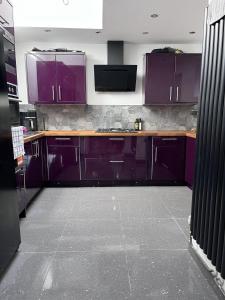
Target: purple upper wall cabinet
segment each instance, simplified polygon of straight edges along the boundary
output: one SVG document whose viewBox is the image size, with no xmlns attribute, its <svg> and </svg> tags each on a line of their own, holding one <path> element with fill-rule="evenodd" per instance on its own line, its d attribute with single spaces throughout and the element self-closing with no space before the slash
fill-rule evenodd
<svg viewBox="0 0 225 300">
<path fill-rule="evenodd" d="M 56 88 L 55 84 L 56 80 L 56 72 L 55 55 L 45 55 L 32 53 L 28 53 L 26 58 L 27 68 L 27 75 L 28 93 L 28 97 L 29 103 L 33 104 L 37 103 L 42 104 L 48 104 L 56 102 Z"/>
<path fill-rule="evenodd" d="M 200 86 L 201 59 L 201 54 L 183 54 L 181 55 L 176 55 L 175 86 L 175 97 L 176 97 L 175 101 L 179 103 L 196 103 L 198 102 Z"/>
<path fill-rule="evenodd" d="M 144 80 L 145 98 L 145 105 L 170 105 L 186 103 L 196 104 L 198 101 L 200 86 L 201 54 L 177 54 L 177 55 L 170 53 L 154 53 L 145 55 L 145 76 Z"/>
<path fill-rule="evenodd" d="M 57 103 L 71 103 L 84 104 L 86 101 L 86 87 L 85 82 L 86 82 L 85 78 L 86 74 L 85 65 L 85 55 L 71 55 L 65 54 L 67 55 L 56 55 L 57 81 L 57 88 L 58 98 Z"/>
<path fill-rule="evenodd" d="M 27 68 L 28 99 L 30 104 L 39 104 L 86 104 L 86 79 L 85 54 L 75 54 L 77 53 L 70 54 L 66 53 L 62 54 L 32 52 L 27 54 L 26 62 Z"/>
<path fill-rule="evenodd" d="M 173 54 L 161 54 L 155 53 L 157 54 L 146 54 L 146 66 L 145 89 L 145 104 L 167 104 L 172 103 L 173 99 L 172 100 L 173 95 L 172 94 L 174 82 L 174 67 L 175 63 Z"/>
</svg>

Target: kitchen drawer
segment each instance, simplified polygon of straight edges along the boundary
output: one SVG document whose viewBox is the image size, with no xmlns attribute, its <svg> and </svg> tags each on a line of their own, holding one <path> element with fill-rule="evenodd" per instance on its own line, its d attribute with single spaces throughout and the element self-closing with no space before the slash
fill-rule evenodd
<svg viewBox="0 0 225 300">
<path fill-rule="evenodd" d="M 136 144 L 137 138 L 135 137 L 88 137 L 84 139 L 84 154 L 89 156 L 87 157 L 104 157 L 109 158 L 107 159 L 114 158 L 125 157 L 134 156 L 136 151 Z"/>
<path fill-rule="evenodd" d="M 67 146 L 78 147 L 80 146 L 79 137 L 67 137 L 64 136 L 60 137 L 48 137 L 47 140 L 47 145 L 54 146 Z"/>
<path fill-rule="evenodd" d="M 146 175 L 145 166 L 141 165 L 137 166 L 134 160 L 121 159 L 117 159 L 111 160 L 104 158 L 85 158 L 84 165 L 84 178 L 82 179 L 89 180 L 103 180 L 101 181 L 109 180 L 113 181 L 128 180 L 133 180 L 146 179 Z"/>
</svg>

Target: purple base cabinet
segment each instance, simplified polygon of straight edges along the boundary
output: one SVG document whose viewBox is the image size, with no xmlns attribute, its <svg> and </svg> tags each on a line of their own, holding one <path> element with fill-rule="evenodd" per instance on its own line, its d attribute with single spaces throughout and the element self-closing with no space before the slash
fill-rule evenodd
<svg viewBox="0 0 225 300">
<path fill-rule="evenodd" d="M 191 188 L 193 187 L 194 177 L 195 162 L 196 144 L 196 139 L 189 137 L 187 137 L 186 146 L 186 163 L 185 176 L 185 180 L 189 187 Z"/>
<path fill-rule="evenodd" d="M 65 184 L 72 184 L 80 180 L 80 142 L 79 138 L 75 137 L 54 137 L 50 138 L 47 138 L 47 164 L 48 180 L 50 184 L 62 185 Z"/>
<path fill-rule="evenodd" d="M 25 177 L 25 171 L 23 167 L 19 167 L 16 171 L 16 181 L 17 185 L 18 203 L 18 208 L 19 214 L 22 214 L 22 212 L 25 216 L 26 212 L 26 208 L 27 202 L 26 194 Z"/>
<path fill-rule="evenodd" d="M 184 183 L 185 169 L 185 153 L 186 137 L 153 137 L 151 141 L 152 160 L 151 165 L 149 177 L 150 176 L 151 181 L 180 183 Z"/>
<path fill-rule="evenodd" d="M 25 162 L 26 168 L 25 175 L 26 195 L 26 199 L 28 205 L 34 196 L 41 190 L 43 183 L 43 156 L 42 152 L 43 144 L 43 139 L 39 139 L 34 141 L 26 143 L 25 146 Z"/>
<path fill-rule="evenodd" d="M 146 180 L 146 147 L 145 138 L 129 137 L 84 137 L 82 143 L 82 180 L 112 181 L 127 181 Z"/>
</svg>

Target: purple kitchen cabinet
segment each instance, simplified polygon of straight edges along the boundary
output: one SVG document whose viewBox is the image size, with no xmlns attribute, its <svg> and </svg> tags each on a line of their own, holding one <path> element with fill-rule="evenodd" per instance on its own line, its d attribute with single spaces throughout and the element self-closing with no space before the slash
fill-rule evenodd
<svg viewBox="0 0 225 300">
<path fill-rule="evenodd" d="M 82 156 L 82 179 L 87 180 L 113 180 L 117 181 L 122 180 L 146 180 L 146 147 L 145 138 L 129 137 L 86 137 L 83 139 Z"/>
<path fill-rule="evenodd" d="M 58 96 L 57 103 L 76 104 L 74 103 L 81 104 L 86 104 L 86 76 L 85 59 L 85 55 L 71 55 L 65 54 L 67 55 L 56 55 L 57 77 L 57 88 Z"/>
<path fill-rule="evenodd" d="M 57 100 L 56 81 L 56 70 L 55 55 L 51 54 L 29 53 L 26 57 L 27 75 L 28 93 L 28 97 L 29 103 L 33 104 L 37 103 L 42 104 L 49 104 L 53 103 Z"/>
<path fill-rule="evenodd" d="M 36 104 L 86 104 L 86 69 L 85 54 L 70 54 L 66 53 L 62 54 L 48 53 L 32 52 L 27 54 L 26 60 L 27 72 L 28 96 L 29 103 Z"/>
<path fill-rule="evenodd" d="M 42 186 L 43 182 L 43 158 L 42 154 L 43 140 L 39 139 L 34 141 L 26 143 L 25 146 L 25 163 L 26 167 L 25 178 L 26 191 L 27 199 L 27 205 L 31 200 L 40 190 Z"/>
<path fill-rule="evenodd" d="M 185 170 L 185 149 L 186 141 L 185 137 L 154 137 L 151 139 L 152 145 L 151 144 L 152 152 L 152 162 L 150 170 L 150 176 L 151 180 L 156 181 L 180 182 L 184 182 Z"/>
<path fill-rule="evenodd" d="M 25 177 L 25 171 L 23 167 L 22 167 L 17 170 L 16 171 L 16 186 L 18 198 L 18 210 L 19 214 L 26 211 L 27 198 L 26 195 Z"/>
<path fill-rule="evenodd" d="M 201 54 L 183 54 L 181 55 L 176 55 L 175 85 L 175 89 L 176 97 L 175 101 L 179 103 L 196 103 L 198 102 L 200 87 L 200 83 L 201 61 Z"/>
<path fill-rule="evenodd" d="M 174 54 L 164 54 L 155 53 L 151 54 L 146 54 L 145 61 L 146 74 L 145 75 L 145 105 L 152 104 L 171 104 L 173 100 L 173 96 L 174 74 L 175 63 Z"/>
<path fill-rule="evenodd" d="M 47 159 L 48 179 L 50 183 L 55 184 L 69 184 L 80 180 L 80 150 L 79 146 L 75 146 L 79 138 L 56 137 L 58 138 L 47 138 Z"/>
<path fill-rule="evenodd" d="M 201 54 L 184 54 L 162 53 L 153 53 L 145 55 L 145 76 L 144 80 L 145 98 L 145 105 L 175 105 L 187 103 L 195 104 L 198 102 L 200 87 L 201 58 Z"/>
<path fill-rule="evenodd" d="M 193 188 L 194 176 L 195 162 L 196 144 L 196 139 L 188 137 L 187 136 L 186 145 L 186 161 L 185 176 L 185 180 L 189 187 Z"/>
</svg>

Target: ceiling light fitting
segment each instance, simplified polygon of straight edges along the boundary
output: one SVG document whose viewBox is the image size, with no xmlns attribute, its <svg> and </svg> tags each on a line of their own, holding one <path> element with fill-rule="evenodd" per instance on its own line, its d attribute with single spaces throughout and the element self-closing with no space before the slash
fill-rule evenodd
<svg viewBox="0 0 225 300">
<path fill-rule="evenodd" d="M 65 5 L 69 5 L 69 0 L 62 0 L 63 4 Z"/>
<path fill-rule="evenodd" d="M 150 15 L 152 19 L 153 18 L 158 18 L 159 16 L 160 15 L 155 13 Z"/>
<path fill-rule="evenodd" d="M 197 32 L 193 31 L 190 31 L 189 34 L 195 34 Z"/>
<path fill-rule="evenodd" d="M 146 35 L 150 33 L 146 31 L 145 31 L 141 33 L 144 35 Z"/>
</svg>

